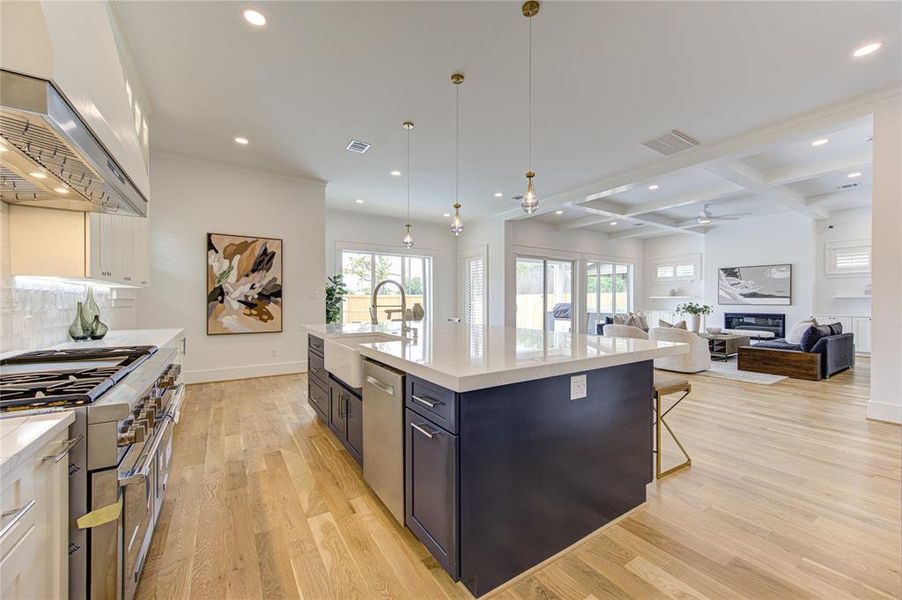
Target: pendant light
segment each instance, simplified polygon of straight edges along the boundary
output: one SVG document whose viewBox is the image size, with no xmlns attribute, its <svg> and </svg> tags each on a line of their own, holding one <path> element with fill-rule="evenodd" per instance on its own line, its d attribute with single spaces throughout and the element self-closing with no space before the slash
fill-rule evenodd
<svg viewBox="0 0 902 600">
<path fill-rule="evenodd" d="M 521 207 L 525 213 L 532 214 L 537 210 L 539 203 L 534 187 L 533 180 L 535 174 L 532 169 L 532 154 L 533 150 L 532 145 L 532 22 L 531 18 L 539 13 L 540 3 L 536 0 L 529 0 L 522 5 L 522 15 L 529 19 L 528 87 L 528 103 L 529 159 L 528 163 L 529 167 L 525 175 L 527 179 L 527 189 L 521 200 Z"/>
<path fill-rule="evenodd" d="M 405 121 L 402 126 L 407 131 L 407 164 L 406 168 L 407 184 L 407 213 L 405 225 L 405 232 L 402 243 L 405 248 L 410 249 L 413 247 L 414 243 L 411 231 L 410 214 L 410 134 L 414 127 L 414 123 L 410 121 Z"/>
<path fill-rule="evenodd" d="M 459 86 L 464 80 L 464 75 L 460 73 L 454 73 L 451 77 L 451 82 L 455 85 L 456 95 L 456 168 L 455 191 L 454 213 L 452 219 L 450 229 L 455 236 L 459 236 L 462 232 L 464 227 L 460 213 L 461 205 L 459 201 L 459 132 L 460 128 L 459 107 Z"/>
</svg>

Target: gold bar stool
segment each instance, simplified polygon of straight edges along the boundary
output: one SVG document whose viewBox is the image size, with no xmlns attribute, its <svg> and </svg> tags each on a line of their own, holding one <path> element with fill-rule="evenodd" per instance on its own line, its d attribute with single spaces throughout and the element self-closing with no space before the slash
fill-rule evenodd
<svg viewBox="0 0 902 600">
<path fill-rule="evenodd" d="M 690 466 L 692 461 L 686 450 L 665 420 L 666 415 L 676 407 L 691 391 L 691 386 L 688 380 L 679 376 L 662 373 L 656 370 L 654 374 L 654 400 L 656 441 L 655 446 L 655 466 L 656 478 L 658 479 Z M 676 443 L 686 460 L 679 464 L 662 472 L 662 436 L 661 425 L 663 425 Z M 681 396 L 672 406 L 662 413 L 662 396 L 683 392 Z"/>
</svg>

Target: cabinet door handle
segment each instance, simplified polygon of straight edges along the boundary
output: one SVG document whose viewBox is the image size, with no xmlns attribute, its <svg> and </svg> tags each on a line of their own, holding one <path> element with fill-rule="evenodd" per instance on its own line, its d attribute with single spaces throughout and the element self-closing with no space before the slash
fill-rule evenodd
<svg viewBox="0 0 902 600">
<path fill-rule="evenodd" d="M 443 402 L 439 401 L 434 401 L 414 395 L 410 398 L 414 401 L 422 404 L 430 408 L 434 408 L 438 406 L 443 405 Z"/>
<path fill-rule="evenodd" d="M 0 539 L 2 539 L 8 532 L 12 530 L 19 521 L 32 509 L 36 502 L 36 500 L 32 500 L 25 505 L 17 509 L 13 509 L 2 513 L 2 518 L 12 517 L 8 522 L 4 524 L 0 530 Z"/>
<path fill-rule="evenodd" d="M 419 425 L 415 423 L 411 423 L 411 427 L 425 436 L 430 439 L 434 438 L 436 432 L 430 432 Z"/>
<path fill-rule="evenodd" d="M 71 449 L 83 439 L 83 435 L 79 435 L 74 438 L 67 440 L 63 445 L 59 453 L 55 455 L 50 455 L 43 458 L 43 462 L 50 462 L 57 463 L 70 452 Z"/>
</svg>

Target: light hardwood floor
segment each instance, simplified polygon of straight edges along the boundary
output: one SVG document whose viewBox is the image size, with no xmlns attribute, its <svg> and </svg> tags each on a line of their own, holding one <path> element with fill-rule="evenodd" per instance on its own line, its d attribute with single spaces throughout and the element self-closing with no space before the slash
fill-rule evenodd
<svg viewBox="0 0 902 600">
<path fill-rule="evenodd" d="M 902 428 L 864 419 L 868 392 L 868 361 L 861 359 L 855 369 L 823 382 L 790 380 L 767 386 L 692 376 L 693 392 L 668 418 L 694 459 L 692 467 L 648 486 L 648 504 L 534 573 L 492 594 L 494 598 L 637 598 L 783 599 L 792 598 L 900 598 Z M 221 598 L 470 598 L 468 591 L 449 579 L 409 532 L 396 524 L 362 481 L 361 471 L 306 405 L 306 377 L 299 375 L 191 386 L 176 435 L 173 480 L 138 591 L 138 599 Z"/>
</svg>

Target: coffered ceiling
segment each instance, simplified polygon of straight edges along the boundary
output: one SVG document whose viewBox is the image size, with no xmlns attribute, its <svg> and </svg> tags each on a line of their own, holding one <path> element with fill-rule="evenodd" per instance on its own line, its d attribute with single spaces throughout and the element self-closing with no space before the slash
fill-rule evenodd
<svg viewBox="0 0 902 600">
<path fill-rule="evenodd" d="M 526 166 L 526 23 L 517 2 L 257 2 L 252 5 L 267 17 L 265 27 L 253 28 L 241 18 L 242 3 L 130 1 L 115 5 L 152 102 L 151 147 L 277 174 L 326 179 L 329 206 L 401 216 L 404 210 L 404 177 L 391 177 L 390 170 L 403 170 L 401 122 L 412 118 L 413 218 L 441 221 L 454 199 L 454 91 L 448 77 L 457 69 L 467 74 L 461 92 L 461 198 L 465 220 L 500 213 L 518 205 L 510 196 L 523 191 Z M 544 199 L 661 159 L 640 142 L 676 128 L 707 145 L 900 80 L 900 2 L 546 2 L 534 22 L 534 118 L 536 187 Z M 661 177 L 657 197 L 637 189 L 616 197 L 624 205 L 647 203 L 658 197 L 703 191 L 717 201 L 711 212 L 765 210 L 763 188 L 749 193 L 756 172 L 765 177 L 806 164 L 804 139 L 743 161 L 753 176 L 720 164 L 719 172 L 695 168 Z M 838 171 L 787 183 L 770 202 L 782 208 L 831 191 Z M 646 223 L 658 218 L 677 225 L 699 211 L 695 206 L 647 212 Z M 871 39 L 886 40 L 886 49 L 860 61 L 849 56 L 854 48 Z M 373 144 L 365 155 L 344 150 L 352 138 Z M 594 215 L 560 214 L 560 224 Z M 848 148 L 836 156 L 841 160 L 867 148 Z M 249 145 L 234 144 L 235 136 L 247 137 Z M 649 225 L 650 234 L 670 229 Z"/>
</svg>

